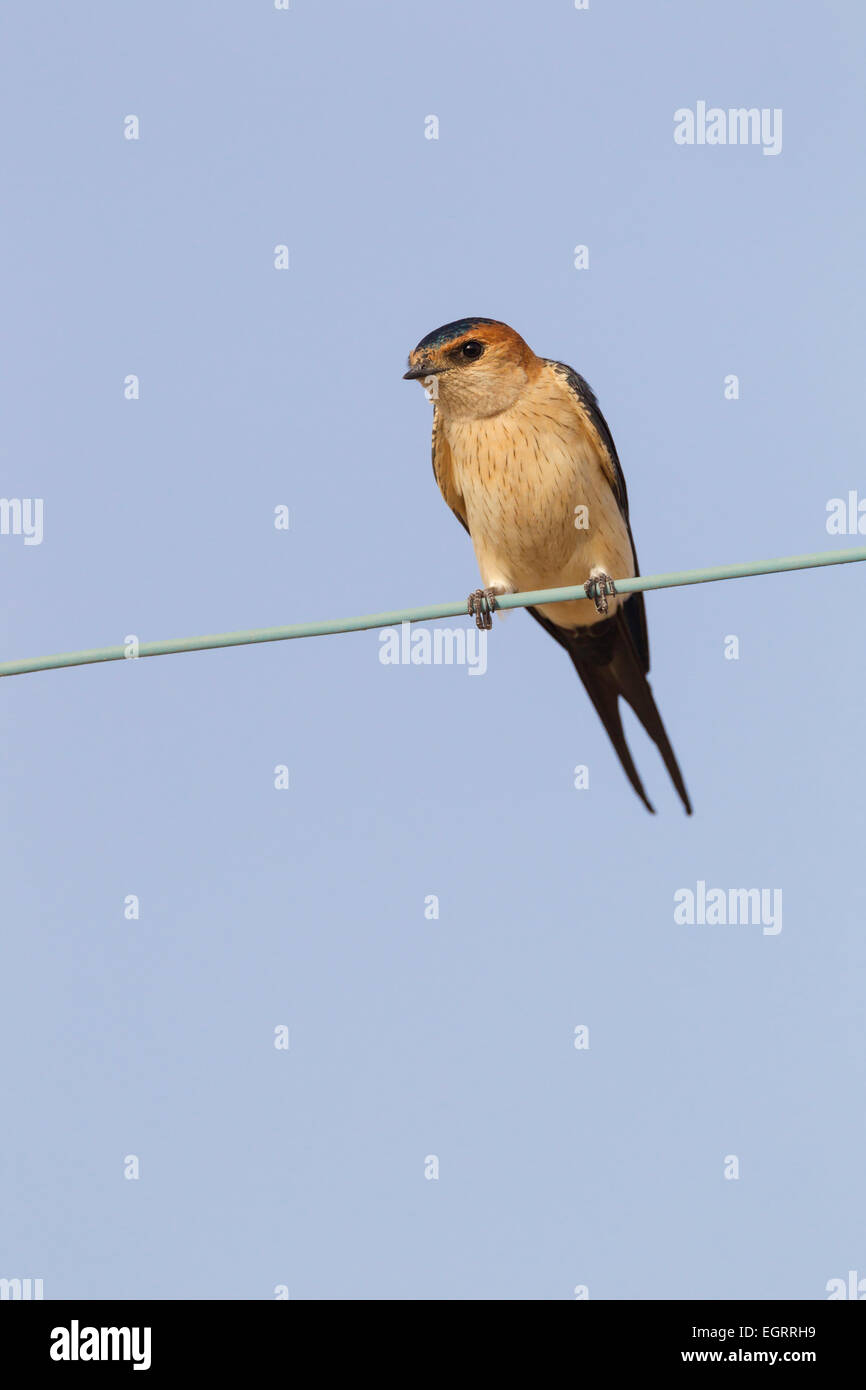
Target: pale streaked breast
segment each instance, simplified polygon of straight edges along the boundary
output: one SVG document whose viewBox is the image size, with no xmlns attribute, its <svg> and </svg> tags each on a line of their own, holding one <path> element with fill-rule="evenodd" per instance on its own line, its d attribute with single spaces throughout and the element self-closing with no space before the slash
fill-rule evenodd
<svg viewBox="0 0 866 1390">
<path fill-rule="evenodd" d="M 597 566 L 616 578 L 634 574 L 634 562 L 628 528 L 611 487 L 598 437 L 570 390 L 551 372 L 545 372 L 514 406 L 491 419 L 443 421 L 451 451 L 454 480 L 463 498 L 470 531 L 484 584 L 517 591 L 581 584 Z M 550 604 L 540 611 L 562 626 L 582 625 L 599 620 L 593 602 Z M 612 612 L 617 600 L 609 600 Z"/>
</svg>

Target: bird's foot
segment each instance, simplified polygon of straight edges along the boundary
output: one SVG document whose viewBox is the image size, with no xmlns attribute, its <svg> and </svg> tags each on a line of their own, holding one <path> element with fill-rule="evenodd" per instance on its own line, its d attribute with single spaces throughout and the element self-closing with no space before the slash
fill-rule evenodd
<svg viewBox="0 0 866 1390">
<path fill-rule="evenodd" d="M 496 607 L 496 596 L 501 590 L 491 587 L 483 589 L 477 589 L 470 594 L 467 603 L 467 611 L 470 616 L 474 617 L 477 628 L 481 630 L 490 630 L 492 626 L 492 614 Z"/>
<path fill-rule="evenodd" d="M 588 597 L 594 601 L 597 613 L 602 614 L 608 614 L 608 596 L 614 596 L 616 592 L 614 581 L 607 573 L 600 569 L 594 569 L 591 573 L 590 579 L 583 586 Z"/>
</svg>

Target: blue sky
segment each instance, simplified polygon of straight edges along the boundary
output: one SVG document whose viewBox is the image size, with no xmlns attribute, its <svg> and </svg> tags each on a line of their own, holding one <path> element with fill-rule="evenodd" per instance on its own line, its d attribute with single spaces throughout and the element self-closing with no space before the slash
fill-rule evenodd
<svg viewBox="0 0 866 1390">
<path fill-rule="evenodd" d="M 483 678 L 454 666 L 383 666 L 376 632 L 27 675 L 1 682 L 3 791 L 1 1277 L 42 1277 L 46 1297 L 273 1298 L 485 1299 L 655 1298 L 825 1298 L 827 1280 L 865 1269 L 862 726 L 864 570 L 850 566 L 649 595 L 653 687 L 696 807 L 687 821 L 654 749 L 629 718 L 628 734 L 658 816 L 650 819 L 631 791 L 565 655 L 522 613 L 495 624 Z M 388 610 L 454 598 L 479 582 L 470 543 L 437 494 L 429 462 L 430 405 L 401 376 L 408 350 L 436 325 L 473 313 L 509 321 L 538 353 L 570 362 L 597 390 L 627 476 L 638 555 L 645 573 L 857 545 L 826 533 L 827 501 L 865 487 L 861 409 L 864 205 L 860 154 L 864 16 L 855 4 L 590 2 L 438 4 L 185 3 L 8 6 L 2 64 L 5 306 L 0 365 L 2 496 L 45 500 L 42 544 L 0 534 L 2 657 Z M 783 149 L 676 145 L 673 112 L 699 103 L 783 111 Z M 698 884 L 782 891 L 783 930 L 676 923 L 674 894 Z M 290 531 L 273 528 L 277 505 L 290 508 Z M 575 765 L 590 768 L 589 790 L 574 789 Z"/>
</svg>

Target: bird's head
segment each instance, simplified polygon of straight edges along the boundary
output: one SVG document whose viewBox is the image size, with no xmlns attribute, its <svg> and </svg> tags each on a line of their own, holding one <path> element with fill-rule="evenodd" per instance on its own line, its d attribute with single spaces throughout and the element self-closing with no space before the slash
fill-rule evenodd
<svg viewBox="0 0 866 1390">
<path fill-rule="evenodd" d="M 425 386 L 431 377 L 435 383 L 434 392 L 436 401 L 445 414 L 453 418 L 476 419 L 495 415 L 512 405 L 526 385 L 540 368 L 541 364 L 521 337 L 507 325 L 499 321 L 475 317 L 452 322 L 429 333 L 409 355 L 409 368 L 403 379 L 418 380 Z"/>
</svg>

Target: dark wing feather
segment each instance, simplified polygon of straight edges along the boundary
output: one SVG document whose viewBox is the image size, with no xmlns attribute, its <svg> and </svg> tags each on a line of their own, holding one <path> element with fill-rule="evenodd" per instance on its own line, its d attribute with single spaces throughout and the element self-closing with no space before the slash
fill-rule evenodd
<svg viewBox="0 0 866 1390">
<path fill-rule="evenodd" d="M 610 429 L 602 413 L 593 390 L 582 376 L 565 363 L 548 360 L 576 396 L 583 410 L 594 427 L 610 459 L 613 490 L 627 526 L 633 555 L 635 575 L 640 573 L 633 536 L 630 525 L 627 487 Z M 624 604 L 623 609 L 638 657 L 645 673 L 649 673 L 650 663 L 648 633 L 643 593 L 636 593 Z"/>
<path fill-rule="evenodd" d="M 657 747 L 667 770 L 688 814 L 692 814 L 692 807 L 682 775 L 637 652 L 627 620 L 627 602 L 614 617 L 580 629 L 569 630 L 558 627 L 534 608 L 527 610 L 568 653 L 613 745 L 631 785 L 651 813 L 654 809 L 647 796 L 627 745 L 618 706 L 619 696 L 626 700 Z"/>
</svg>

